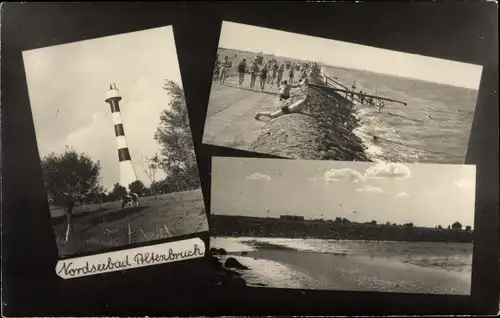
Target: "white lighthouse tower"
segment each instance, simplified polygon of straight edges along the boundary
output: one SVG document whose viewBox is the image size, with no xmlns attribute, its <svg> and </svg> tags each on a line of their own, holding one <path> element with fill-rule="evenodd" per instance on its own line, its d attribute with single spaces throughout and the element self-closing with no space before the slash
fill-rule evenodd
<svg viewBox="0 0 500 318">
<path fill-rule="evenodd" d="M 115 84 L 111 84 L 109 89 L 105 95 L 105 102 L 110 105 L 117 144 L 120 169 L 120 184 L 128 189 L 129 184 L 137 180 L 136 173 L 131 158 L 126 140 L 119 106 L 119 102 L 122 98 Z"/>
</svg>

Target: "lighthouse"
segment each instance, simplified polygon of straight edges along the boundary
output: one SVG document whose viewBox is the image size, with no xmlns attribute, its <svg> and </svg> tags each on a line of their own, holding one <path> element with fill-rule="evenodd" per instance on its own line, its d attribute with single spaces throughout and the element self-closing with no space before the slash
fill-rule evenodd
<svg viewBox="0 0 500 318">
<path fill-rule="evenodd" d="M 114 82 L 109 88 L 105 95 L 105 102 L 110 105 L 116 139 L 117 143 L 119 164 L 120 166 L 120 184 L 128 189 L 129 184 L 137 180 L 136 173 L 131 158 L 128 146 L 126 141 L 125 134 L 120 111 L 119 102 L 122 98 Z"/>
</svg>

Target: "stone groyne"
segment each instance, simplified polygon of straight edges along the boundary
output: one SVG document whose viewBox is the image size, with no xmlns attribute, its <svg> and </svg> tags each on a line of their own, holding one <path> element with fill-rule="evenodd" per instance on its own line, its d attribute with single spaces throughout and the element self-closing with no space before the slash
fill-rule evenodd
<svg viewBox="0 0 500 318">
<path fill-rule="evenodd" d="M 320 160 L 370 161 L 366 154 L 361 140 L 352 131 L 359 126 L 359 122 L 355 115 L 355 106 L 348 100 L 322 84 L 320 76 L 310 76 L 309 84 L 306 88 L 292 89 L 292 97 L 282 105 L 289 105 L 303 98 L 307 93 L 308 98 L 302 113 L 292 114 L 269 120 L 263 128 L 257 138 L 250 146 L 251 151 L 295 159 Z"/>
</svg>

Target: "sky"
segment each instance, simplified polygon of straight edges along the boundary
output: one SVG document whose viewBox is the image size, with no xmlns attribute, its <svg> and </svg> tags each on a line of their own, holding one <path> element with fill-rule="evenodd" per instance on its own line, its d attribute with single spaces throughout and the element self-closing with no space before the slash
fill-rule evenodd
<svg viewBox="0 0 500 318">
<path fill-rule="evenodd" d="M 303 216 L 307 219 L 333 219 L 341 217 L 357 222 L 368 222 L 375 219 L 378 223 L 391 222 L 401 224 L 413 222 L 415 226 L 433 227 L 439 225 L 445 227 L 457 221 L 464 225 L 474 226 L 475 184 L 476 168 L 472 165 L 411 164 L 276 159 L 212 157 L 211 213 L 222 215 L 237 215 L 261 217 L 278 217 L 282 215 L 294 215 Z"/>
<path fill-rule="evenodd" d="M 254 52 L 262 52 L 279 56 L 319 62 L 333 66 L 357 69 L 427 81 L 474 89 L 478 89 L 482 70 L 481 66 L 460 62 L 423 56 L 350 43 L 265 28 L 224 21 L 219 42 L 219 47 Z"/>
<path fill-rule="evenodd" d="M 182 84 L 172 26 L 163 27 L 27 51 L 23 52 L 23 56 L 31 106 L 37 139 L 39 153 L 42 158 L 50 152 L 62 153 L 66 144 L 72 147 L 78 152 L 83 152 L 100 161 L 102 166 L 101 174 L 103 187 L 110 189 L 120 178 L 118 155 L 111 112 L 109 104 L 105 103 L 104 96 L 111 83 L 115 83 L 122 96 L 120 106 L 122 119 L 129 149 L 138 179 L 147 185 L 151 183 L 141 167 L 142 156 L 150 156 L 161 149 L 153 137 L 158 125 L 161 111 L 168 108 L 169 97 L 162 87 L 166 78 Z M 156 181 L 165 176 L 162 172 L 157 172 Z"/>
</svg>

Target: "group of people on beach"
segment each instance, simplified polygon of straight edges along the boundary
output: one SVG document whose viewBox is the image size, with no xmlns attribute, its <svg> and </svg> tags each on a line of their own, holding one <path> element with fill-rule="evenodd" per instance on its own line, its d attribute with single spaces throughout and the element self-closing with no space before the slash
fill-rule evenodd
<svg viewBox="0 0 500 318">
<path fill-rule="evenodd" d="M 250 75 L 249 89 L 254 90 L 257 79 L 259 79 L 259 87 L 260 91 L 264 91 L 267 84 L 271 87 L 277 86 L 278 100 L 279 103 L 286 101 L 291 97 L 291 89 L 304 87 L 308 85 L 310 74 L 321 72 L 318 64 L 312 62 L 300 64 L 287 61 L 280 63 L 274 58 L 271 58 L 265 63 L 262 56 L 256 56 L 250 61 L 243 57 L 236 65 L 236 72 L 238 76 L 238 85 L 242 87 L 247 76 Z M 262 117 L 276 118 L 286 114 L 302 112 L 301 111 L 306 102 L 308 96 L 306 94 L 297 101 L 290 105 L 280 106 L 278 110 L 266 112 L 259 112 L 254 116 L 257 121 Z M 225 56 L 220 62 L 217 57 L 214 75 L 220 84 L 224 84 L 228 75 L 228 71 L 233 67 L 229 60 L 229 56 Z M 289 79 L 283 79 L 286 71 Z M 294 85 L 294 83 L 297 74 L 298 80 Z"/>
<path fill-rule="evenodd" d="M 285 71 L 285 64 L 283 63 L 279 64 L 275 59 L 271 59 L 266 63 L 259 64 L 258 58 L 256 56 L 248 65 L 246 58 L 241 59 L 237 67 L 237 72 L 239 79 L 238 83 L 239 83 L 240 88 L 243 84 L 248 73 L 250 76 L 249 89 L 254 90 L 257 78 L 259 78 L 259 87 L 261 91 L 264 91 L 266 84 L 272 86 L 278 86 L 282 84 Z M 288 82 L 293 83 L 295 77 L 296 67 L 288 67 L 286 71 L 288 72 Z M 304 76 L 305 68 L 300 70 L 302 78 Z"/>
<path fill-rule="evenodd" d="M 267 85 L 272 87 L 281 85 L 286 73 L 288 76 L 287 82 L 293 84 L 298 73 L 299 81 L 307 76 L 307 72 L 311 70 L 317 71 L 320 67 L 315 63 L 294 63 L 287 61 L 283 63 L 279 63 L 275 58 L 270 58 L 265 64 L 262 56 L 256 56 L 250 61 L 244 58 L 237 62 L 236 71 L 238 78 L 238 83 L 240 87 L 244 84 L 247 73 L 250 77 L 249 88 L 254 91 L 257 79 L 259 79 L 259 89 L 263 92 Z M 220 62 L 217 57 L 214 74 L 215 79 L 219 81 L 220 84 L 224 84 L 229 72 L 233 68 L 233 64 L 230 60 L 229 56 L 225 56 Z M 237 54 L 233 58 L 237 60 Z"/>
</svg>

